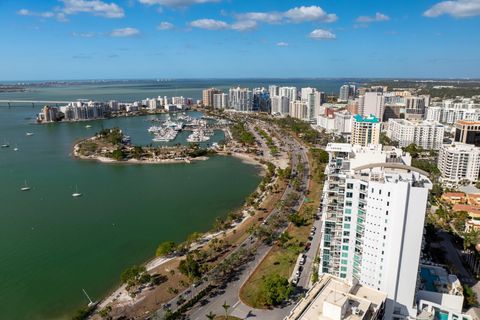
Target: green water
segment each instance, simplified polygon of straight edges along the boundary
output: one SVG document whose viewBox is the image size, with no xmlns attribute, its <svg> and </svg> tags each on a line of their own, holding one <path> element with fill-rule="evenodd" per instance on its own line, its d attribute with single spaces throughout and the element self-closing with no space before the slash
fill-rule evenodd
<svg viewBox="0 0 480 320">
<path fill-rule="evenodd" d="M 101 298 L 118 284 L 119 273 L 127 267 L 151 258 L 158 243 L 167 240 L 181 241 L 192 231 L 207 231 L 216 217 L 225 215 L 231 210 L 241 205 L 245 197 L 254 190 L 259 181 L 258 168 L 229 157 L 216 157 L 191 164 L 153 165 L 118 165 L 75 160 L 70 155 L 72 143 L 77 139 L 89 136 L 102 127 L 118 126 L 131 136 L 134 143 L 148 144 L 151 138 L 146 131 L 150 124 L 147 117 L 125 118 L 92 122 L 93 128 L 87 130 L 84 123 L 37 125 L 26 119 L 34 116 L 38 109 L 22 107 L 9 109 L 2 107 L 0 111 L 0 144 L 7 140 L 12 147 L 0 149 L 0 319 L 46 319 L 69 318 L 74 310 L 88 303 L 81 291 L 83 287 L 96 299 Z M 18 191 L 26 179 L 32 190 L 28 192 Z M 84 195 L 80 198 L 74 198 L 70 195 L 75 191 L 75 184 Z M 224 138 L 221 133 L 216 133 L 214 141 Z M 56 97 L 50 88 L 47 97 Z M 35 132 L 34 136 L 26 137 L 25 132 Z M 19 148 L 18 152 L 12 151 L 15 146 Z"/>
</svg>

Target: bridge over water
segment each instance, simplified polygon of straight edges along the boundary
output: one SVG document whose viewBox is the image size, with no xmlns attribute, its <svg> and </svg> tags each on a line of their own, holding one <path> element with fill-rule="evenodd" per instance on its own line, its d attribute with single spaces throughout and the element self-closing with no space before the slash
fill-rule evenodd
<svg viewBox="0 0 480 320">
<path fill-rule="evenodd" d="M 46 105 L 53 105 L 57 106 L 60 104 L 67 104 L 71 101 L 63 101 L 43 100 L 0 100 L 0 107 L 6 107 L 10 108 L 13 105 L 17 104 L 21 104 L 25 105 L 26 104 L 30 105 L 31 104 L 33 109 L 35 106 L 35 104 Z"/>
</svg>

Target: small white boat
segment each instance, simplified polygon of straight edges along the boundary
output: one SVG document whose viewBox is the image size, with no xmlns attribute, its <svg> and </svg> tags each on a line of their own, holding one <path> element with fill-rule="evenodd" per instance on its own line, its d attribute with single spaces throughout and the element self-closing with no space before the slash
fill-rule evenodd
<svg viewBox="0 0 480 320">
<path fill-rule="evenodd" d="M 82 195 L 82 193 L 79 193 L 78 190 L 78 186 L 76 186 L 76 192 L 72 194 L 72 197 L 81 197 Z"/>
<path fill-rule="evenodd" d="M 27 181 L 25 180 L 24 186 L 19 190 L 24 191 L 28 191 L 32 189 L 27 185 Z"/>
<path fill-rule="evenodd" d="M 0 146 L 2 148 L 8 148 L 10 146 L 6 140 L 5 138 L 4 142 L 5 143 Z"/>
<path fill-rule="evenodd" d="M 86 129 L 93 127 L 90 125 L 86 125 L 85 128 L 88 128 Z"/>
<path fill-rule="evenodd" d="M 18 147 L 16 147 L 12 150 L 14 151 L 18 151 L 19 150 Z"/>
<path fill-rule="evenodd" d="M 35 134 L 32 132 L 26 132 L 26 136 L 32 136 Z"/>
</svg>

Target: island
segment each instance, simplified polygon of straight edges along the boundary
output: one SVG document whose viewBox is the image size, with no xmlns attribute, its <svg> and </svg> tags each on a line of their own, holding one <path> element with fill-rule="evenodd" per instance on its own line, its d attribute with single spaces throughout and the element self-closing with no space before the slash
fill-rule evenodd
<svg viewBox="0 0 480 320">
<path fill-rule="evenodd" d="M 140 146 L 132 145 L 129 137 L 123 134 L 122 130 L 118 128 L 113 128 L 109 129 L 103 129 L 90 138 L 82 140 L 75 144 L 73 148 L 73 154 L 76 158 L 95 160 L 107 163 L 155 163 L 179 163 L 184 162 L 189 163 L 194 160 L 207 160 L 208 156 L 216 153 L 215 149 L 221 147 L 216 143 L 214 147 L 206 148 L 200 147 L 199 143 L 190 143 L 187 145 L 176 145 L 171 147 L 163 146 L 158 147 L 150 146 Z"/>
</svg>

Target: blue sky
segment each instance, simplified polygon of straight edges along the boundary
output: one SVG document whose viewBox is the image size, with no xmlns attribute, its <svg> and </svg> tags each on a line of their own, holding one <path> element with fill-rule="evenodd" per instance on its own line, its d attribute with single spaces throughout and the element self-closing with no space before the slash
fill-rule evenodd
<svg viewBox="0 0 480 320">
<path fill-rule="evenodd" d="M 248 0 L 0 0 L 0 80 L 151 78 L 320 77 L 439 77 L 480 78 L 480 0 L 324 0 L 320 1 Z"/>
</svg>

